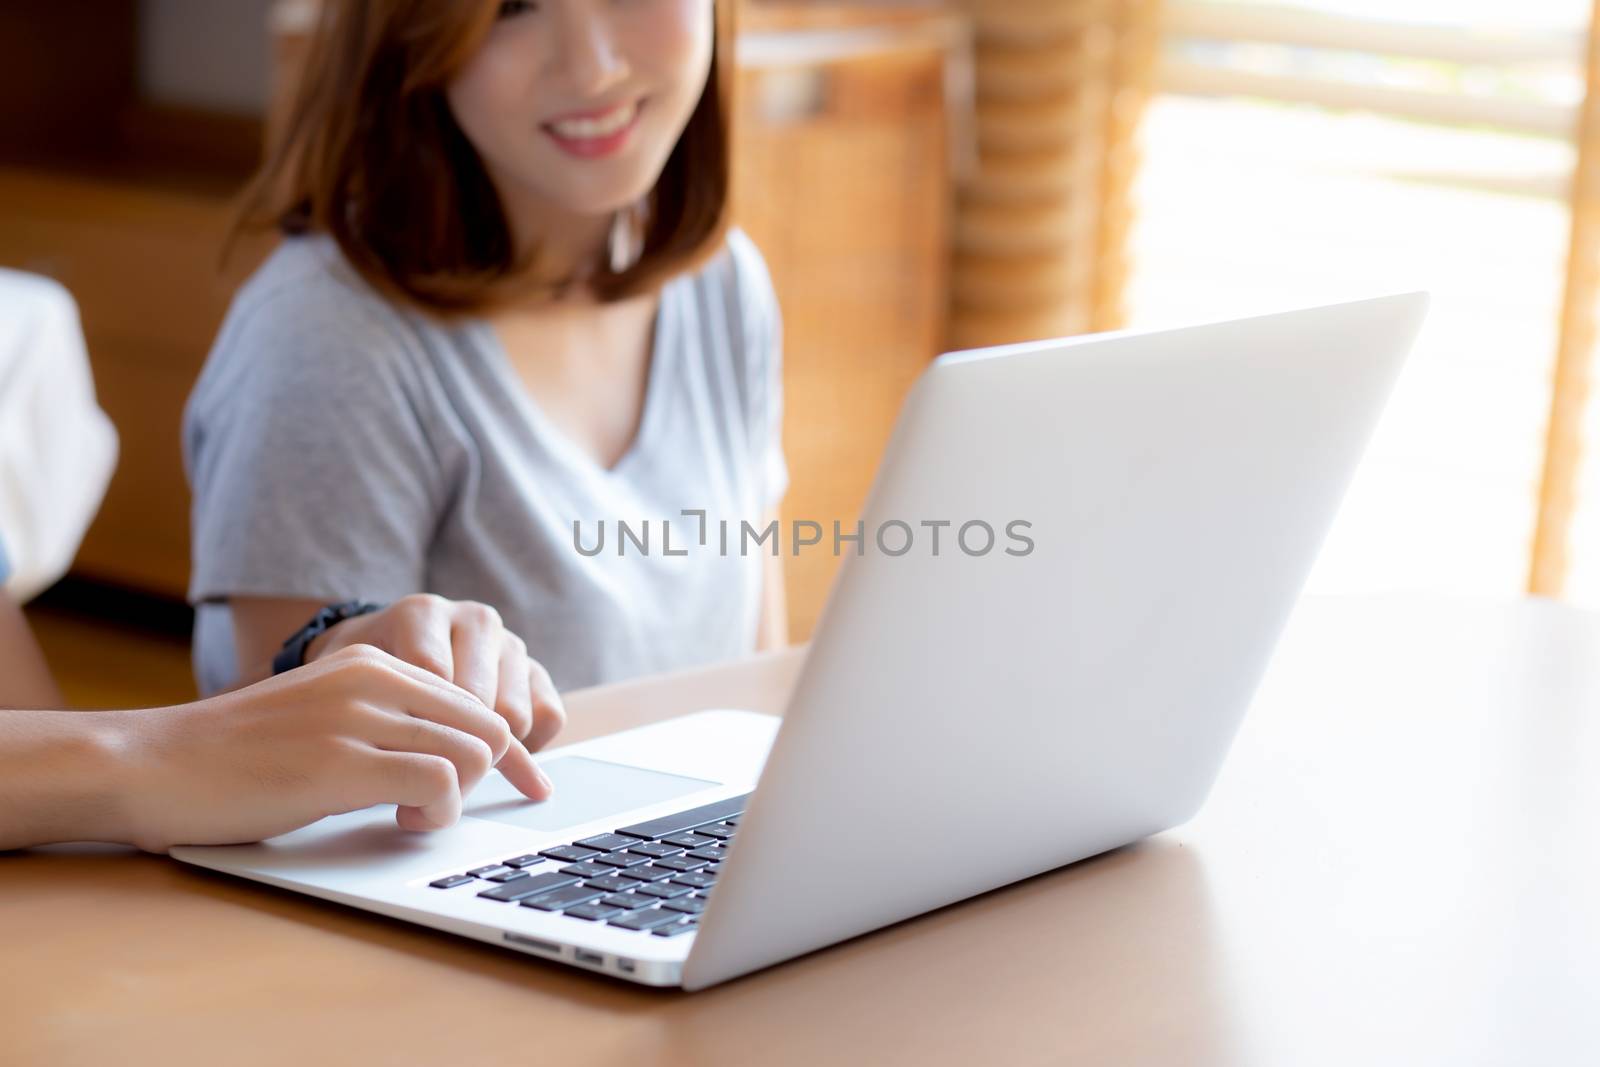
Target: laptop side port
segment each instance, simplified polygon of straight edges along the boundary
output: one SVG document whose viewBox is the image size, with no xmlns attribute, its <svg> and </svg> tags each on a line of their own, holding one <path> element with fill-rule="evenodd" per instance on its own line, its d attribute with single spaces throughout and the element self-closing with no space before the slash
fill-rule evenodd
<svg viewBox="0 0 1600 1067">
<path fill-rule="evenodd" d="M 617 967 L 622 973 L 633 974 L 637 972 L 637 962 L 631 959 L 618 957 L 616 961 Z"/>
<path fill-rule="evenodd" d="M 600 954 L 585 950 L 577 949 L 574 955 L 575 961 L 579 963 L 594 966 L 603 966 L 604 962 L 604 956 Z"/>
<path fill-rule="evenodd" d="M 504 932 L 504 939 L 509 943 L 522 947 L 530 948 L 536 951 L 559 957 L 561 953 L 561 945 L 510 932 Z"/>
</svg>

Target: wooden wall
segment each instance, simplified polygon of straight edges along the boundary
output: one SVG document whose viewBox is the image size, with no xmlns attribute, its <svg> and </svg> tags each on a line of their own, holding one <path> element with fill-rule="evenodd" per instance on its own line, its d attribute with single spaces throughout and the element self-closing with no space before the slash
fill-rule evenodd
<svg viewBox="0 0 1600 1067">
<path fill-rule="evenodd" d="M 902 399 L 918 374 L 942 349 L 948 294 L 947 269 L 952 198 L 948 74 L 963 40 L 960 23 L 916 8 L 902 11 L 811 5 L 752 12 L 744 42 L 736 176 L 736 218 L 764 251 L 783 305 L 786 330 L 786 450 L 793 479 L 783 518 L 820 522 L 829 542 L 787 560 L 792 637 L 808 637 L 839 562 L 831 552 L 832 522 L 853 528 Z"/>
</svg>

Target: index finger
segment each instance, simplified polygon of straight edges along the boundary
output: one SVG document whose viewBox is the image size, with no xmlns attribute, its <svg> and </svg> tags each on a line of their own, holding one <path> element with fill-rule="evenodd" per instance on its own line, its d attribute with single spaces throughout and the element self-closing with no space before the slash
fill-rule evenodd
<svg viewBox="0 0 1600 1067">
<path fill-rule="evenodd" d="M 514 738 L 497 767 L 510 783 L 526 796 L 535 801 L 547 800 L 554 792 L 553 784 L 538 766 L 521 740 Z"/>
</svg>

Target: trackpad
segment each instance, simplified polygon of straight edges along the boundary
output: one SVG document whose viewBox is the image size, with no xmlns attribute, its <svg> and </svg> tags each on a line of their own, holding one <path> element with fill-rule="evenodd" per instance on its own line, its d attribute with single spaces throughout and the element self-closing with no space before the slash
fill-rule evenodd
<svg viewBox="0 0 1600 1067">
<path fill-rule="evenodd" d="M 542 831 L 553 831 L 697 792 L 721 784 L 579 756 L 566 756 L 540 765 L 555 787 L 551 798 L 543 802 L 530 802 L 496 775 L 491 779 L 499 788 L 491 790 L 489 781 L 475 796 L 484 799 L 465 808 L 464 815 Z"/>
</svg>

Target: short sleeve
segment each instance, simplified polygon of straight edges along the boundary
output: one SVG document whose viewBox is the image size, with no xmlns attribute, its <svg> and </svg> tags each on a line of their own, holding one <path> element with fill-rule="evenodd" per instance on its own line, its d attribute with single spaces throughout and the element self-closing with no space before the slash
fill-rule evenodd
<svg viewBox="0 0 1600 1067">
<path fill-rule="evenodd" d="M 118 436 L 98 404 L 76 303 L 67 291 L 49 278 L 0 269 L 0 532 L 8 546 L 7 591 L 19 602 L 28 600 L 66 573 L 98 508 L 116 462 Z"/>
<path fill-rule="evenodd" d="M 729 238 L 739 302 L 741 330 L 752 408 L 750 416 L 754 439 L 761 451 L 757 462 L 763 480 L 762 501 L 768 511 L 775 510 L 783 500 L 789 484 L 789 473 L 783 446 L 783 334 L 781 310 L 765 262 L 753 242 L 742 231 L 733 230 Z"/>
<path fill-rule="evenodd" d="M 390 311 L 323 273 L 236 303 L 186 409 L 184 432 L 185 460 L 193 493 L 191 602 L 202 604 L 240 595 L 306 598 L 388 600 L 423 589 L 426 554 L 441 506 L 443 477 L 429 431 L 426 363 Z"/>
</svg>

